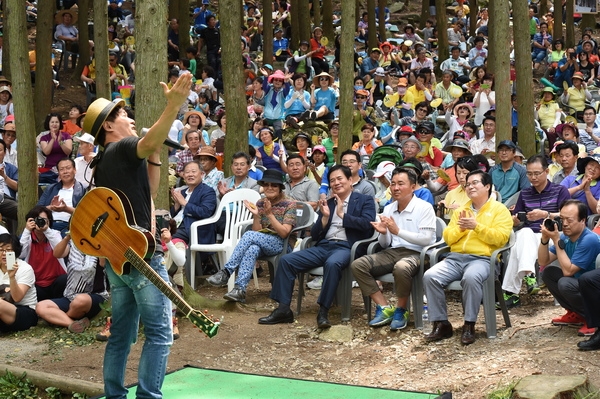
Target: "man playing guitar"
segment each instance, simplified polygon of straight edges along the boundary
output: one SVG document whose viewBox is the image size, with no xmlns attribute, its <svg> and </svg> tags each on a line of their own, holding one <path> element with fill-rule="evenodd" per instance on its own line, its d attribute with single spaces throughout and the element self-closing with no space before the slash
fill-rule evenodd
<svg viewBox="0 0 600 399">
<path fill-rule="evenodd" d="M 168 104 L 160 117 L 143 138 L 139 138 L 135 129 L 135 122 L 127 116 L 122 98 L 113 102 L 100 98 L 93 102 L 88 109 L 83 128 L 95 138 L 95 142 L 104 148 L 95 159 L 95 185 L 121 191 L 130 201 L 137 226 L 153 232 L 153 224 L 151 194 L 153 189 L 157 191 L 160 161 L 160 149 L 181 106 L 187 98 L 191 85 L 191 73 L 182 74 L 170 90 L 165 83 L 161 83 Z M 121 274 L 116 265 L 105 268 L 110 283 L 112 299 L 112 319 L 111 334 L 105 352 L 103 371 L 106 398 L 126 398 L 128 390 L 124 386 L 126 364 L 131 345 L 137 338 L 139 319 L 144 323 L 145 342 L 139 363 L 137 397 L 162 397 L 161 390 L 172 340 L 172 321 L 171 302 L 149 279 L 133 266 Z M 169 281 L 160 245 L 156 245 L 156 252 L 145 260 L 163 279 Z M 156 237 L 159 244 L 160 238 Z"/>
</svg>

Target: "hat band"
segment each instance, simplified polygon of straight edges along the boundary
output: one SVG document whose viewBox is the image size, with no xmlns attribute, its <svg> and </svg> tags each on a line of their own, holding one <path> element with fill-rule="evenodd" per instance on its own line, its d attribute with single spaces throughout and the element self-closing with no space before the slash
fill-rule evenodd
<svg viewBox="0 0 600 399">
<path fill-rule="evenodd" d="M 93 124 L 90 134 L 92 134 L 95 138 L 97 135 L 99 130 L 102 125 L 106 120 L 111 111 L 115 108 L 116 104 L 112 102 L 109 102 L 99 114 Z"/>
</svg>

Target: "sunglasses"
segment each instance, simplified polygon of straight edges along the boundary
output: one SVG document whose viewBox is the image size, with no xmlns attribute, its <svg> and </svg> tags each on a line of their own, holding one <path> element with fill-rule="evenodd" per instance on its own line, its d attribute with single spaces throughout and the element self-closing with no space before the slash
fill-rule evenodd
<svg viewBox="0 0 600 399">
<path fill-rule="evenodd" d="M 322 81 L 328 81 L 331 80 L 327 77 L 320 77 L 319 80 Z"/>
<path fill-rule="evenodd" d="M 366 99 L 366 96 L 365 96 L 359 95 L 361 96 L 356 96 L 356 99 Z"/>
<path fill-rule="evenodd" d="M 276 183 L 270 183 L 267 182 L 262 184 L 262 186 L 266 188 L 276 188 L 280 187 L 280 184 Z"/>
<path fill-rule="evenodd" d="M 434 133 L 428 130 L 423 129 L 419 129 L 418 131 L 417 129 L 417 133 L 422 134 L 432 134 Z"/>
</svg>

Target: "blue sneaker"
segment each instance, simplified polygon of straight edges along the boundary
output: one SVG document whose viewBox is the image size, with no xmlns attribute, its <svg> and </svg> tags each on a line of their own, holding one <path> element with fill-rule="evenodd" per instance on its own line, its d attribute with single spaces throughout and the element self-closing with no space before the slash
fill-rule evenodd
<svg viewBox="0 0 600 399">
<path fill-rule="evenodd" d="M 375 317 L 368 323 L 372 327 L 378 327 L 383 326 L 388 324 L 392 321 L 392 317 L 394 313 L 394 308 L 388 306 L 384 308 L 377 304 L 376 309 Z"/>
<path fill-rule="evenodd" d="M 402 308 L 397 307 L 394 312 L 392 321 L 390 326 L 390 330 L 393 331 L 404 329 L 407 325 L 408 320 L 409 316 L 409 311 Z"/>
</svg>

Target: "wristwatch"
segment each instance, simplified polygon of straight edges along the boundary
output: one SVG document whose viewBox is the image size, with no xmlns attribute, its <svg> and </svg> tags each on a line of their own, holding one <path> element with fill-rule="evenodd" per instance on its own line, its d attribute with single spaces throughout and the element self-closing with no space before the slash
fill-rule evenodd
<svg viewBox="0 0 600 399">
<path fill-rule="evenodd" d="M 559 240 L 557 245 L 558 245 L 559 248 L 563 250 L 565 249 L 565 242 L 563 240 Z"/>
</svg>

